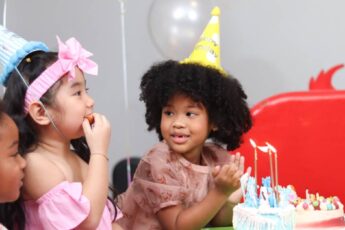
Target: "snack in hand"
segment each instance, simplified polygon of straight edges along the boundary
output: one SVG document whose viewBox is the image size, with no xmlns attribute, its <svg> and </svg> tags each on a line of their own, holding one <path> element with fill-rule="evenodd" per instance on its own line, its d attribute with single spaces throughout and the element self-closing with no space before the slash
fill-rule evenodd
<svg viewBox="0 0 345 230">
<path fill-rule="evenodd" d="M 88 121 L 91 126 L 94 122 L 94 116 L 91 114 L 89 114 L 86 116 L 85 117 Z"/>
</svg>

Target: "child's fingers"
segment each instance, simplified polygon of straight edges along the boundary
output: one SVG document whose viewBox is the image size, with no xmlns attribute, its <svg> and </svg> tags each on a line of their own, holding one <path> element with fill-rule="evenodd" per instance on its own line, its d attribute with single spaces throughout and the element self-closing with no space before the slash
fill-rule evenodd
<svg viewBox="0 0 345 230">
<path fill-rule="evenodd" d="M 236 162 L 235 161 L 235 155 L 233 154 L 230 155 L 230 160 L 229 164 Z"/>
<path fill-rule="evenodd" d="M 242 155 L 239 160 L 239 164 L 238 167 L 239 169 L 243 174 L 244 170 L 245 159 Z"/>
<path fill-rule="evenodd" d="M 101 115 L 97 113 L 93 113 L 94 119 L 94 124 L 95 126 L 97 122 L 99 124 L 101 121 Z"/>
<path fill-rule="evenodd" d="M 239 152 L 238 151 L 235 155 L 235 159 L 234 162 L 237 167 L 240 167 L 241 160 L 241 156 Z"/>
<path fill-rule="evenodd" d="M 233 174 L 233 178 L 237 180 L 241 180 L 240 179 L 243 174 L 244 173 L 239 170 L 238 170 Z"/>
<path fill-rule="evenodd" d="M 218 177 L 219 178 L 225 181 L 226 181 L 233 177 L 236 172 L 237 170 L 238 172 L 238 170 L 237 166 L 233 163 L 229 163 L 231 164 L 226 164 L 222 166 L 219 170 Z"/>
<path fill-rule="evenodd" d="M 91 131 L 91 126 L 88 120 L 88 119 L 85 118 L 82 123 L 82 127 L 84 131 L 85 135 L 93 131 Z"/>
<path fill-rule="evenodd" d="M 221 168 L 218 164 L 217 166 L 213 168 L 212 172 L 212 176 L 215 177 L 219 174 Z"/>
</svg>

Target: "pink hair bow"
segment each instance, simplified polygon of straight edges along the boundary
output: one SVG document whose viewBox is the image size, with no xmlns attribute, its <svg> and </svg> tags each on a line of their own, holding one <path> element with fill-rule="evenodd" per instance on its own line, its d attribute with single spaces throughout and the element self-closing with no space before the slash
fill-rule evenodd
<svg viewBox="0 0 345 230">
<path fill-rule="evenodd" d="M 67 40 L 65 45 L 58 36 L 57 39 L 59 47 L 59 51 L 58 55 L 61 66 L 65 73 L 69 72 L 70 74 L 71 79 L 75 78 L 75 68 L 73 67 L 77 66 L 84 72 L 89 74 L 96 75 L 98 74 L 98 68 L 97 64 L 88 58 L 88 57 L 92 56 L 92 53 L 82 48 L 81 44 L 73 37 Z"/>
<path fill-rule="evenodd" d="M 58 60 L 50 66 L 28 86 L 28 88 L 26 92 L 24 112 L 27 114 L 29 107 L 31 103 L 38 100 L 47 92 L 50 87 L 62 77 L 67 73 L 69 73 L 68 78 L 70 80 L 74 79 L 76 75 L 75 72 L 75 68 L 76 66 L 84 72 L 93 75 L 98 75 L 98 65 L 88 58 L 93 55 L 88 51 L 84 49 L 78 41 L 73 37 L 67 40 L 65 44 L 57 36 L 58 46 L 59 44 Z"/>
</svg>

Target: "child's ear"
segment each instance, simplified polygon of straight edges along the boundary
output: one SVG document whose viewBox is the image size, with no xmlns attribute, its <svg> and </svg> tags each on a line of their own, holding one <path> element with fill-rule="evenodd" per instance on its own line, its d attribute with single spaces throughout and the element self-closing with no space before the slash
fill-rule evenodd
<svg viewBox="0 0 345 230">
<path fill-rule="evenodd" d="M 210 129 L 211 132 L 215 132 L 219 129 L 218 128 L 215 124 L 211 124 Z"/>
<path fill-rule="evenodd" d="M 46 113 L 47 112 L 46 110 L 40 101 L 35 101 L 29 105 L 29 108 L 28 113 L 34 122 L 40 125 L 46 125 L 50 124 L 50 120 Z"/>
</svg>

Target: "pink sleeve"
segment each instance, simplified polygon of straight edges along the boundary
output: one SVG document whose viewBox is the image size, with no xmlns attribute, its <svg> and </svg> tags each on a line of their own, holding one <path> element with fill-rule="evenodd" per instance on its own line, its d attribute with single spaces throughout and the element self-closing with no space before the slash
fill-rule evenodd
<svg viewBox="0 0 345 230">
<path fill-rule="evenodd" d="M 183 170 L 179 170 L 177 164 L 169 158 L 169 151 L 161 146 L 156 146 L 149 154 L 144 157 L 139 165 L 136 173 L 135 182 L 133 185 L 134 191 L 140 191 L 141 195 L 136 198 L 139 204 L 148 204 L 151 210 L 155 213 L 161 209 L 170 206 L 176 205 L 182 203 L 186 196 L 187 192 L 182 183 L 183 177 L 185 176 Z"/>
<path fill-rule="evenodd" d="M 47 229 L 73 229 L 86 219 L 90 211 L 90 202 L 86 197 L 82 195 L 82 183 L 71 183 L 64 181 L 55 187 L 47 193 L 37 200 L 38 206 L 38 214 L 43 226 Z"/>
<path fill-rule="evenodd" d="M 208 153 L 207 154 L 209 158 L 211 155 L 212 160 L 211 164 L 215 166 L 216 165 L 222 165 L 227 164 L 230 162 L 230 158 L 231 154 L 225 149 L 219 145 L 212 143 L 208 143 L 205 145 L 204 152 Z"/>
</svg>

